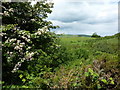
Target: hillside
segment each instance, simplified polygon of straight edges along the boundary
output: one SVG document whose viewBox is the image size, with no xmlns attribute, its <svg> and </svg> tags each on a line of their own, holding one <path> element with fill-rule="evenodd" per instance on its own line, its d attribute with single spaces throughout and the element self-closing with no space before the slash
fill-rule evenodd
<svg viewBox="0 0 120 90">
<path fill-rule="evenodd" d="M 60 46 L 58 50 L 60 52 L 53 54 L 54 61 L 55 59 L 56 61 L 51 62 L 55 65 L 56 64 L 57 66 L 54 66 L 54 69 L 45 67 L 43 67 L 47 70 L 40 72 L 41 77 L 36 77 L 34 78 L 36 79 L 31 79 L 35 77 L 32 76 L 27 77 L 30 78 L 31 78 L 30 81 L 35 87 L 40 85 L 40 88 L 44 89 L 48 88 L 48 87 L 52 89 L 61 88 L 69 88 L 84 89 L 101 90 L 105 89 L 114 90 L 119 90 L 120 88 L 120 77 L 119 79 L 120 73 L 120 63 L 118 55 L 119 52 L 118 47 L 118 38 L 119 34 L 115 34 L 117 35 L 102 37 L 98 38 L 86 37 L 79 37 L 75 35 L 65 35 L 63 36 L 58 38 L 58 42 Z M 28 84 L 24 86 L 12 85 L 12 87 L 23 88 L 23 87 L 27 88 L 31 88 L 33 87 Z M 48 60 L 52 59 L 46 56 L 45 55 L 46 58 L 45 59 L 50 59 Z M 6 87 L 11 87 L 9 86 L 3 86 Z M 44 59 L 43 57 L 41 58 Z"/>
<path fill-rule="evenodd" d="M 91 37 L 91 35 L 80 34 L 76 35 L 70 34 L 57 34 L 57 36 L 62 37 Z"/>
<path fill-rule="evenodd" d="M 55 88 L 62 88 L 62 87 L 66 88 L 73 87 L 77 87 L 85 89 L 91 88 L 94 90 L 104 89 L 108 88 L 111 90 L 111 89 L 120 88 L 119 86 L 120 82 L 120 79 L 118 78 L 120 74 L 119 70 L 120 70 L 119 66 L 118 53 L 118 36 L 117 34 L 113 36 L 108 36 L 109 38 L 104 37 L 100 38 L 81 37 L 60 37 L 60 44 L 65 47 L 66 47 L 66 51 L 67 55 L 66 57 L 70 57 L 68 58 L 71 59 L 64 64 L 61 64 L 59 68 L 58 67 L 53 75 L 52 80 L 54 82 L 52 82 L 55 86 Z"/>
</svg>

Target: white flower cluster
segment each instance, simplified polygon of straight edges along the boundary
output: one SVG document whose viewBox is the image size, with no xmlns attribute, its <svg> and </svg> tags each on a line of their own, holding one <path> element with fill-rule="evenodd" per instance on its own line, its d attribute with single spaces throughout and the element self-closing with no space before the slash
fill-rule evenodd
<svg viewBox="0 0 120 90">
<path fill-rule="evenodd" d="M 36 31 L 35 35 L 40 35 L 44 33 L 47 33 L 49 31 L 46 25 L 45 28 L 44 26 L 41 30 L 40 27 L 37 32 Z"/>
<path fill-rule="evenodd" d="M 17 40 L 16 38 L 12 39 L 9 39 L 9 42 L 13 42 Z"/>
<path fill-rule="evenodd" d="M 50 7 L 53 7 L 53 3 L 50 2 L 48 3 Z"/>
<path fill-rule="evenodd" d="M 12 45 L 12 47 L 13 45 L 15 50 L 19 50 L 19 52 L 22 50 L 25 44 L 25 42 L 21 42 L 21 40 L 17 40 L 16 38 L 11 38 L 13 39 L 8 38 L 5 42 L 5 43 L 9 43 L 13 42 Z M 16 42 L 18 43 L 15 43 Z"/>
<path fill-rule="evenodd" d="M 20 66 L 21 68 L 21 64 L 26 60 L 28 61 L 34 59 L 32 57 L 34 54 L 34 52 L 30 52 L 26 51 L 26 54 L 24 58 L 21 58 L 21 61 L 17 63 L 12 71 L 12 73 L 16 72 L 19 68 Z"/>
<path fill-rule="evenodd" d="M 3 15 L 2 11 L 1 13 L 0 11 L 0 15 Z"/>
<path fill-rule="evenodd" d="M 11 39 L 9 38 L 4 42 L 7 43 L 15 42 L 17 39 L 15 38 Z"/>
<path fill-rule="evenodd" d="M 6 11 L 4 11 L 3 15 L 8 16 L 10 16 L 9 12 L 14 12 L 13 8 L 11 8 Z"/>
<path fill-rule="evenodd" d="M 48 0 L 44 3 L 47 3 L 51 8 L 53 5 L 53 4 L 52 0 Z"/>
<path fill-rule="evenodd" d="M 22 61 L 17 63 L 12 71 L 12 73 L 16 72 L 19 68 L 21 65 Z"/>
<path fill-rule="evenodd" d="M 42 31 L 41 33 L 42 29 L 40 29 L 34 34 L 37 35 L 41 35 L 42 33 Z"/>
<path fill-rule="evenodd" d="M 7 51 L 7 55 L 8 54 L 12 55 L 14 53 L 12 52 Z"/>
<path fill-rule="evenodd" d="M 23 49 L 18 46 L 15 46 L 14 49 L 17 50 L 21 50 Z"/>
<path fill-rule="evenodd" d="M 25 41 L 30 42 L 30 34 L 25 32 L 26 31 L 18 31 L 18 34 L 23 34 L 21 35 L 23 36 L 19 35 L 18 36 L 23 38 Z"/>
<path fill-rule="evenodd" d="M 25 48 L 28 50 L 31 49 L 30 45 L 29 47 Z"/>
<path fill-rule="evenodd" d="M 5 36 L 5 39 L 7 39 L 7 36 Z"/>
<path fill-rule="evenodd" d="M 44 31 L 44 32 L 48 32 L 49 31 L 47 26 L 46 26 L 42 28 Z"/>
<path fill-rule="evenodd" d="M 6 33 L 0 32 L 0 36 L 2 37 L 2 36 L 6 35 Z"/>
<path fill-rule="evenodd" d="M 13 8 L 11 8 L 7 11 L 11 12 L 14 12 Z"/>
<path fill-rule="evenodd" d="M 10 16 L 8 12 L 6 11 L 4 11 L 3 15 L 8 16 Z"/>
<path fill-rule="evenodd" d="M 21 51 L 21 49 L 22 51 L 25 44 L 24 42 L 20 43 L 20 40 L 17 40 L 17 44 L 14 48 L 15 50 L 19 50 L 20 53 Z"/>
<path fill-rule="evenodd" d="M 36 19 L 32 19 L 30 20 L 34 22 L 35 20 Z"/>
<path fill-rule="evenodd" d="M 34 55 L 34 52 L 28 52 L 27 50 L 26 54 L 25 59 L 29 61 L 30 60 L 32 60 L 32 56 Z"/>
<path fill-rule="evenodd" d="M 28 42 L 30 42 L 30 39 L 24 36 L 21 37 Z"/>
</svg>

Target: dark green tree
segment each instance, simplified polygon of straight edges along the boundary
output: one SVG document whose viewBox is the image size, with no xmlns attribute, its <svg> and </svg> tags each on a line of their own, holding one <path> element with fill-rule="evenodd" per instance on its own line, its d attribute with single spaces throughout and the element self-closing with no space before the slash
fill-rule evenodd
<svg viewBox="0 0 120 90">
<path fill-rule="evenodd" d="M 93 33 L 91 37 L 95 37 L 96 38 L 101 37 L 99 34 L 98 36 L 96 32 L 94 33 Z"/>
</svg>

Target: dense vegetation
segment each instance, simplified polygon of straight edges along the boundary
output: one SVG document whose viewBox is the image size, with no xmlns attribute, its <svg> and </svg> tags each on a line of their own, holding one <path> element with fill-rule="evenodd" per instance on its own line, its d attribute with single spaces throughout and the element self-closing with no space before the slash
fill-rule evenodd
<svg viewBox="0 0 120 90">
<path fill-rule="evenodd" d="M 51 13 L 51 8 L 53 4 L 49 3 L 45 1 L 41 1 L 33 6 L 28 2 L 22 2 L 2 3 L 3 12 L 2 10 L 3 16 L 3 22 L 1 35 L 3 40 L 2 41 L 2 53 L 3 51 L 2 57 L 3 79 L 2 83 L 4 88 L 39 88 L 43 89 L 48 88 L 54 89 L 55 88 L 77 88 L 84 89 L 101 90 L 105 89 L 114 90 L 120 89 L 120 71 L 119 50 L 119 44 L 118 40 L 120 36 L 120 33 L 116 34 L 117 35 L 95 38 L 97 37 L 85 37 L 70 35 L 68 37 L 64 36 L 59 36 L 54 33 L 50 32 L 50 28 L 57 28 L 57 26 L 52 26 L 52 22 L 44 20 L 47 18 L 47 13 Z"/>
<path fill-rule="evenodd" d="M 70 61 L 65 64 L 61 65 L 62 66 L 58 69 L 56 71 L 52 79 L 55 83 L 57 82 L 56 88 L 57 87 L 64 87 L 68 88 L 72 86 L 73 87 L 78 87 L 84 89 L 88 89 L 90 88 L 95 90 L 98 89 L 119 89 L 120 83 L 120 78 L 119 80 L 120 72 L 120 63 L 118 55 L 119 54 L 118 45 L 118 36 L 120 36 L 120 34 L 115 34 L 117 35 L 104 37 L 98 38 L 80 37 L 67 37 L 60 38 L 61 40 L 61 44 L 66 47 L 69 54 L 69 57 L 71 57 L 71 61 Z M 62 73 L 63 72 L 65 73 Z"/>
</svg>

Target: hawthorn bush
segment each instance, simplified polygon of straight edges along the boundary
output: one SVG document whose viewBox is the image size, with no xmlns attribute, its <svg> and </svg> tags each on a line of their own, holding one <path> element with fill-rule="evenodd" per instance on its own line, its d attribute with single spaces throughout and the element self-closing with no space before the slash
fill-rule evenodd
<svg viewBox="0 0 120 90">
<path fill-rule="evenodd" d="M 51 13 L 51 9 L 49 8 L 53 7 L 53 4 L 52 3 L 48 3 L 44 0 L 42 1 L 36 3 L 36 4 L 32 6 L 30 2 L 3 2 L 2 5 L 2 20 L 3 25 L 1 26 L 2 30 L 1 29 L 2 43 L 2 60 L 3 76 L 3 80 L 4 84 L 2 85 L 12 85 L 10 84 L 19 85 L 34 85 L 33 80 L 37 77 L 42 78 L 42 73 L 50 71 L 60 64 L 59 62 L 63 63 L 62 59 L 57 60 L 57 58 L 61 56 L 61 54 L 57 55 L 60 49 L 60 45 L 57 44 L 57 39 L 55 34 L 51 32 L 50 33 L 50 28 L 56 28 L 59 26 L 54 26 L 53 27 L 52 22 L 44 20 L 47 18 L 47 13 Z"/>
</svg>

